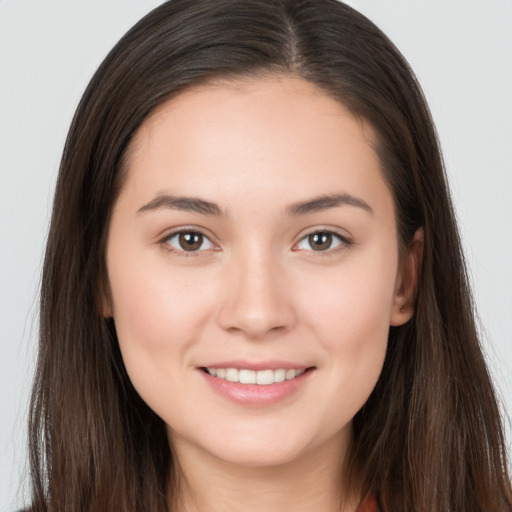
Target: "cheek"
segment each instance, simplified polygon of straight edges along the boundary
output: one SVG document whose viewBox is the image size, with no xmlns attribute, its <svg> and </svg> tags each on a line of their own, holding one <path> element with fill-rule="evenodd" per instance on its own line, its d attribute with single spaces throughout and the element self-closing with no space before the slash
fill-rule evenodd
<svg viewBox="0 0 512 512">
<path fill-rule="evenodd" d="M 311 318 L 322 332 L 324 338 L 329 344 L 333 344 L 332 349 L 359 351 L 369 344 L 373 345 L 386 338 L 389 327 L 390 316 L 392 304 L 393 286 L 383 286 L 374 279 L 370 279 L 371 275 L 362 278 L 352 275 L 347 279 L 341 279 L 330 283 L 329 291 L 317 290 L 312 299 L 312 313 Z"/>
<path fill-rule="evenodd" d="M 110 257 L 113 264 L 109 266 L 108 271 L 113 307 L 113 312 L 119 334 L 124 331 L 123 339 L 133 339 L 133 343 L 146 341 L 150 343 L 167 345 L 175 332 L 186 332 L 179 327 L 188 326 L 193 327 L 200 317 L 200 311 L 197 307 L 202 295 L 208 296 L 208 292 L 203 283 L 208 282 L 200 272 L 185 272 L 168 264 L 166 256 L 153 248 L 145 250 L 134 247 L 130 249 L 128 243 L 122 247 L 129 247 L 121 254 L 116 253 L 114 248 Z"/>
<path fill-rule="evenodd" d="M 396 273 L 396 260 L 395 254 L 392 250 L 387 257 L 380 251 L 350 262 L 310 282 L 304 295 L 302 316 L 305 320 L 310 331 L 314 332 L 323 349 L 325 366 L 330 369 L 330 380 L 326 399 L 330 406 L 344 409 L 341 413 L 353 416 L 365 402 L 373 389 L 380 375 L 386 353 L 390 319 L 393 303 Z"/>
<path fill-rule="evenodd" d="M 347 258 L 346 262 L 338 267 L 334 267 L 303 282 L 300 292 L 305 313 L 312 323 L 324 331 L 327 339 L 336 339 L 337 343 L 351 342 L 357 337 L 360 344 L 365 344 L 366 338 L 363 333 L 387 333 L 389 327 L 395 290 L 397 261 L 396 250 L 390 249 L 389 254 L 381 250 L 370 251 Z"/>
<path fill-rule="evenodd" d="M 208 302 L 208 290 L 201 289 L 201 276 L 177 271 L 170 271 L 169 266 L 161 263 L 166 260 L 160 256 L 156 258 L 142 254 L 132 259 L 115 257 L 116 265 L 109 268 L 109 278 L 113 307 L 113 314 L 119 343 L 124 363 L 131 381 L 139 393 L 150 406 L 159 393 L 155 394 L 154 389 L 163 389 L 162 382 L 170 384 L 169 377 L 178 373 L 169 370 L 180 370 L 187 362 L 186 357 L 187 349 L 198 339 Z M 202 293 L 203 297 L 198 297 L 198 290 Z"/>
</svg>

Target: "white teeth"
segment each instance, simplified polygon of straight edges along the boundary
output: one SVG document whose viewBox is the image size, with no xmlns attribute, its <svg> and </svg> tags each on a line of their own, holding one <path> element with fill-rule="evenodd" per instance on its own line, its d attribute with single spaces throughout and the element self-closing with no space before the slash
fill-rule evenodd
<svg viewBox="0 0 512 512">
<path fill-rule="evenodd" d="M 256 382 L 256 373 L 255 371 L 247 370 L 244 369 L 239 371 L 239 382 L 245 384 L 255 384 Z"/>
<path fill-rule="evenodd" d="M 232 382 L 236 382 L 244 384 L 249 384 L 268 385 L 281 382 L 295 378 L 303 374 L 306 370 L 302 369 L 294 370 L 296 369 L 278 369 L 274 370 L 270 369 L 256 371 L 244 369 L 228 368 L 206 368 L 207 372 L 212 376 Z"/>
<path fill-rule="evenodd" d="M 237 369 L 233 368 L 228 368 L 227 370 L 226 368 L 225 380 L 232 382 L 239 382 L 239 372 Z"/>
<path fill-rule="evenodd" d="M 260 371 L 256 371 L 256 380 L 257 384 L 264 385 L 269 385 L 274 383 L 275 382 L 274 375 L 274 371 L 272 370 L 264 370 Z"/>
<path fill-rule="evenodd" d="M 284 369 L 277 369 L 279 370 L 274 370 L 274 381 L 277 382 L 282 382 L 285 380 L 286 376 L 286 370 Z"/>
</svg>

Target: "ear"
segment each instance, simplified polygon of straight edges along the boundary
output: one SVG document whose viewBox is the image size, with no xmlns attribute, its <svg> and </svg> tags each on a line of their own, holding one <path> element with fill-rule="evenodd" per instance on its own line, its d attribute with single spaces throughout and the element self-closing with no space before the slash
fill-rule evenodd
<svg viewBox="0 0 512 512">
<path fill-rule="evenodd" d="M 414 313 L 416 292 L 421 270 L 423 254 L 424 240 L 424 233 L 423 228 L 419 227 L 416 231 L 412 241 L 402 261 L 399 269 L 397 275 L 390 321 L 390 325 L 399 326 L 404 324 L 411 319 Z"/>
<path fill-rule="evenodd" d="M 106 282 L 105 278 L 99 278 L 97 286 L 98 294 L 97 292 L 98 300 L 97 298 L 98 307 L 100 311 L 103 318 L 107 319 L 113 317 L 113 312 L 112 303 L 109 285 Z"/>
<path fill-rule="evenodd" d="M 104 319 L 113 318 L 113 312 L 109 301 L 107 302 L 104 298 L 101 302 L 101 313 Z"/>
</svg>

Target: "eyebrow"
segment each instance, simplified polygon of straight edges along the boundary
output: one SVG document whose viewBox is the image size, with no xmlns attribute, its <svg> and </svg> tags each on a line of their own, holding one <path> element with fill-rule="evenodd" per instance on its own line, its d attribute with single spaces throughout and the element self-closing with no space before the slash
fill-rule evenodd
<svg viewBox="0 0 512 512">
<path fill-rule="evenodd" d="M 140 208 L 136 212 L 141 213 L 162 209 L 170 209 L 195 212 L 203 215 L 218 216 L 226 217 L 226 214 L 220 206 L 215 203 L 197 197 L 177 196 L 161 194 Z M 285 211 L 286 215 L 295 217 L 323 211 L 328 209 L 347 205 L 360 208 L 372 214 L 373 212 L 372 208 L 363 200 L 348 194 L 343 193 L 339 194 L 322 195 L 309 200 L 296 202 L 287 207 Z"/>
<path fill-rule="evenodd" d="M 221 208 L 215 203 L 194 197 L 175 196 L 163 194 L 156 197 L 148 203 L 138 209 L 138 213 L 162 209 L 171 209 L 195 212 L 203 215 L 220 216 L 225 216 L 225 214 Z"/>
<path fill-rule="evenodd" d="M 327 209 L 343 206 L 351 206 L 363 209 L 369 213 L 373 214 L 373 210 L 364 200 L 345 193 L 340 194 L 322 195 L 312 199 L 294 203 L 286 209 L 286 213 L 291 216 L 300 216 L 323 211 Z"/>
</svg>

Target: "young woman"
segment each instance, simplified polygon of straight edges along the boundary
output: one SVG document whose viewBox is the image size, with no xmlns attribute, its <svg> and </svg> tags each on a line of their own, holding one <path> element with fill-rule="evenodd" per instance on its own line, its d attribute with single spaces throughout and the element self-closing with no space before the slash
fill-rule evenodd
<svg viewBox="0 0 512 512">
<path fill-rule="evenodd" d="M 477 337 L 464 263 L 433 124 L 419 87 L 406 62 L 389 40 L 367 19 L 336 0 L 173 0 L 154 10 L 125 35 L 104 61 L 84 94 L 70 130 L 61 165 L 43 273 L 39 356 L 30 420 L 33 511 L 256 511 L 510 511 L 512 497 L 499 410 Z"/>
</svg>

